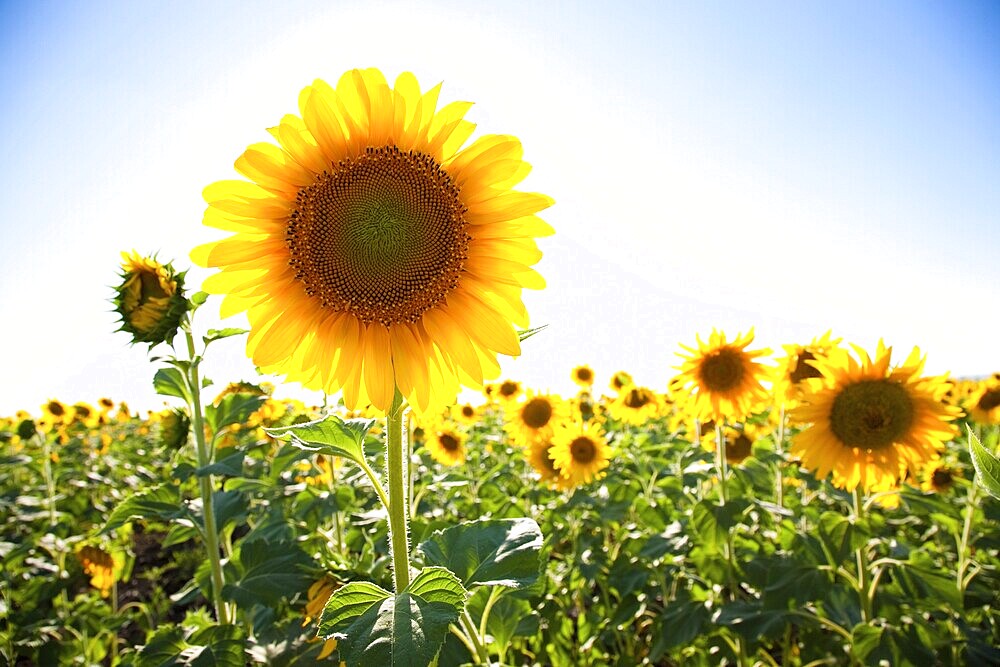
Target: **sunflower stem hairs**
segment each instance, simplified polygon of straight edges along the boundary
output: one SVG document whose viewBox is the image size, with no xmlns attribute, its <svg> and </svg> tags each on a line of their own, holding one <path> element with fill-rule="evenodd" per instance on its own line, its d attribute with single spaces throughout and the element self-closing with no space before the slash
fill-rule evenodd
<svg viewBox="0 0 1000 667">
<path fill-rule="evenodd" d="M 223 295 L 222 316 L 245 312 L 251 326 L 246 352 L 260 368 L 330 394 L 341 391 L 348 410 L 371 404 L 380 411 L 389 411 L 396 389 L 421 413 L 453 403 L 461 385 L 477 388 L 500 373 L 497 354 L 519 355 L 520 346 L 515 326 L 528 327 L 528 314 L 521 300 L 522 288 L 544 288 L 544 280 L 531 267 L 542 257 L 534 238 L 554 233 L 536 214 L 554 203 L 548 196 L 513 189 L 530 171 L 518 139 L 505 135 L 487 135 L 462 148 L 476 126 L 463 118 L 471 103 L 455 102 L 438 109 L 439 85 L 422 94 L 413 73 L 401 73 L 391 88 L 377 68 L 345 72 L 335 87 L 317 79 L 299 94 L 299 116 L 287 115 L 269 131 L 277 143 L 253 143 L 234 164 L 248 180 L 219 181 L 205 189 L 205 224 L 233 233 L 230 237 L 195 248 L 191 257 L 198 265 L 220 269 L 203 283 L 205 291 Z"/>
</svg>

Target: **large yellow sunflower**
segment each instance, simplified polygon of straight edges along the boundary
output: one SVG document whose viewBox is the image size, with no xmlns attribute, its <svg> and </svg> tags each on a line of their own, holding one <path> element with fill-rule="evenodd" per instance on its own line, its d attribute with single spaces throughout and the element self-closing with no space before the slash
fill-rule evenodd
<svg viewBox="0 0 1000 667">
<path fill-rule="evenodd" d="M 880 341 L 873 361 L 865 351 L 855 347 L 858 359 L 840 348 L 816 363 L 823 377 L 807 380 L 808 386 L 802 405 L 791 412 L 792 421 L 810 425 L 792 438 L 791 453 L 800 458 L 804 467 L 814 469 L 817 477 L 822 478 L 831 473 L 836 486 L 850 490 L 859 486 L 866 491 L 891 489 L 908 473 L 915 475 L 938 456 L 944 442 L 955 436 L 951 422 L 961 411 L 941 401 L 948 386 L 938 377 L 921 378 L 924 361 L 916 347 L 903 364 L 894 368 L 890 367 L 891 350 Z"/>
<path fill-rule="evenodd" d="M 329 393 L 340 391 L 349 410 L 369 403 L 384 411 L 390 406 L 396 388 L 422 412 L 452 402 L 461 384 L 480 388 L 484 379 L 499 376 L 497 354 L 518 355 L 521 349 L 513 324 L 526 328 L 529 318 L 520 297 L 523 288 L 543 288 L 544 280 L 530 267 L 542 257 L 533 238 L 554 233 L 536 214 L 553 203 L 549 196 L 512 190 L 530 171 L 516 137 L 488 134 L 461 150 L 475 126 L 462 118 L 472 104 L 458 101 L 437 110 L 440 85 L 422 94 L 413 73 L 402 73 L 391 88 L 377 68 L 345 72 L 335 87 L 318 79 L 299 94 L 299 116 L 287 115 L 270 132 L 280 145 L 260 143 L 250 146 L 236 162 L 237 170 L 252 181 L 221 181 L 206 188 L 205 224 L 235 233 L 228 238 L 195 248 L 191 258 L 199 265 L 221 269 L 203 283 L 205 291 L 226 295 L 221 307 L 224 317 L 245 310 L 251 326 L 246 352 L 259 367 Z"/>
<path fill-rule="evenodd" d="M 611 449 L 608 445 L 600 428 L 592 424 L 577 425 L 571 424 L 561 426 L 556 429 L 548 454 L 561 475 L 573 486 L 588 483 L 604 475 L 604 469 L 608 467 L 611 455 Z"/>
<path fill-rule="evenodd" d="M 768 394 L 761 382 L 767 374 L 765 366 L 755 359 L 770 354 L 770 349 L 749 350 L 745 349 L 754 339 L 753 328 L 744 336 L 738 335 L 733 342 L 727 342 L 726 335 L 713 329 L 708 342 L 704 343 L 698 335 L 698 349 L 685 346 L 680 347 L 690 352 L 689 356 L 680 355 L 685 359 L 677 379 L 683 387 L 692 391 L 692 409 L 694 418 L 703 420 L 709 418 L 716 420 L 728 419 L 734 421 L 742 420 L 757 406 L 767 400 Z"/>
</svg>

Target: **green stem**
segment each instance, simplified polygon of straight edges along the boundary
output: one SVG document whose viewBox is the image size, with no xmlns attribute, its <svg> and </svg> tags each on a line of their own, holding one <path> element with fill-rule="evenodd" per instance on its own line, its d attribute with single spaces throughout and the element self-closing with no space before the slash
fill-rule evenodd
<svg viewBox="0 0 1000 667">
<path fill-rule="evenodd" d="M 48 437 L 42 437 L 36 433 L 35 438 L 41 438 L 43 453 L 43 475 L 46 484 L 50 526 L 55 526 L 58 522 L 56 514 L 55 486 L 52 468 L 52 455 L 50 443 Z"/>
<path fill-rule="evenodd" d="M 720 505 L 724 507 L 727 502 L 726 477 L 727 477 L 727 463 L 725 455 L 725 444 L 723 428 L 721 419 L 715 424 L 716 442 L 716 466 L 719 478 L 719 483 Z"/>
<path fill-rule="evenodd" d="M 473 620 L 467 609 L 463 611 L 460 619 L 468 637 L 475 648 L 475 652 L 474 657 L 478 658 L 480 664 L 489 665 L 490 661 L 488 652 L 486 648 L 478 634 Z"/>
<path fill-rule="evenodd" d="M 969 555 L 969 550 L 973 521 L 975 513 L 978 487 L 975 479 L 973 479 L 967 495 L 963 528 L 958 545 L 958 564 L 956 582 L 960 597 L 963 602 L 968 581 L 965 575 L 972 561 Z"/>
<path fill-rule="evenodd" d="M 783 448 L 784 444 L 785 426 L 785 408 L 783 402 L 779 409 L 779 423 L 776 438 L 775 450 L 779 460 L 777 461 L 775 486 L 776 496 L 776 503 L 779 507 L 783 507 L 783 469 L 785 461 Z"/>
<path fill-rule="evenodd" d="M 386 461 L 388 485 L 388 510 L 395 591 L 399 593 L 406 589 L 410 581 L 409 562 L 409 514 L 407 505 L 408 495 L 406 468 L 408 463 L 405 457 L 406 451 L 402 432 L 403 398 L 397 389 L 387 417 Z"/>
<path fill-rule="evenodd" d="M 480 622 L 479 631 L 480 635 L 485 637 L 487 633 L 487 627 L 488 621 L 492 608 L 501 595 L 501 586 L 493 586 L 491 589 L 490 594 L 483 610 Z"/>
<path fill-rule="evenodd" d="M 871 586 L 870 575 L 866 550 L 866 545 L 862 545 L 856 551 L 856 557 L 858 573 L 858 584 L 857 588 L 861 605 L 862 620 L 868 624 L 873 618 L 874 586 Z M 860 519 L 864 506 L 860 487 L 856 487 L 853 492 L 853 507 L 855 519 Z"/>
<path fill-rule="evenodd" d="M 199 490 L 201 495 L 204 524 L 205 544 L 210 562 L 213 603 L 219 624 L 230 624 L 229 611 L 222 597 L 222 590 L 224 582 L 218 537 L 218 530 L 214 514 L 213 497 L 213 487 L 211 475 L 205 475 L 199 479 Z M 200 360 L 196 355 L 194 339 L 189 324 L 185 328 L 185 333 L 190 362 L 188 377 L 191 394 L 192 429 L 196 445 L 197 458 L 199 467 L 211 465 L 213 454 L 205 441 L 204 423 L 201 400 L 201 382 L 198 370 Z"/>
</svg>

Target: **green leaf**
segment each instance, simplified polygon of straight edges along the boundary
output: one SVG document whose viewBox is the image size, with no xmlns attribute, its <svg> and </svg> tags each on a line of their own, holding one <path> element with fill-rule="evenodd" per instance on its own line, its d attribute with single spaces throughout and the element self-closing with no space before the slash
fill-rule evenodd
<svg viewBox="0 0 1000 667">
<path fill-rule="evenodd" d="M 240 477 L 243 473 L 243 464 L 245 457 L 245 452 L 237 451 L 222 459 L 206 466 L 195 469 L 195 473 L 198 477 L 202 477 L 210 475 L 221 475 L 229 477 Z"/>
<path fill-rule="evenodd" d="M 184 517 L 193 520 L 194 516 L 182 502 L 178 487 L 168 483 L 135 494 L 125 499 L 111 512 L 105 525 L 101 530 L 101 534 L 105 534 L 120 527 L 129 522 L 136 519 L 157 519 L 168 521 Z"/>
<path fill-rule="evenodd" d="M 527 339 L 545 329 L 550 325 L 546 324 L 538 327 L 518 331 L 517 333 L 519 341 L 522 342 Z"/>
<path fill-rule="evenodd" d="M 223 598 L 234 601 L 245 609 L 250 609 L 255 603 L 273 607 L 283 598 L 289 598 L 306 589 L 311 580 L 308 571 L 314 567 L 312 559 L 293 542 L 273 542 L 262 539 L 248 541 L 244 538 L 235 563 L 239 580 L 224 585 L 222 591 Z"/>
<path fill-rule="evenodd" d="M 192 400 L 186 376 L 176 368 L 162 368 L 155 373 L 153 381 L 154 390 L 160 395 L 177 397 L 183 399 L 190 405 Z"/>
<path fill-rule="evenodd" d="M 1000 460 L 981 443 L 979 439 L 967 425 L 968 436 L 971 458 L 977 474 L 977 478 L 985 489 L 996 498 L 1000 499 Z"/>
<path fill-rule="evenodd" d="M 236 328 L 225 328 L 221 329 L 209 329 L 203 339 L 204 343 L 207 345 L 214 341 L 243 334 L 248 333 L 248 329 Z"/>
<path fill-rule="evenodd" d="M 739 523 L 739 519 L 750 503 L 745 499 L 735 498 L 722 507 L 713 501 L 706 499 L 700 502 L 692 508 L 691 527 L 700 538 L 706 549 L 713 552 L 719 552 L 726 541 L 728 533 Z"/>
<path fill-rule="evenodd" d="M 360 464 L 364 462 L 363 442 L 368 432 L 375 424 L 376 419 L 353 419 L 345 421 L 334 415 L 311 422 L 273 429 L 265 429 L 266 433 L 272 437 L 288 442 L 297 447 L 313 454 L 321 454 L 346 458 Z"/>
<path fill-rule="evenodd" d="M 251 414 L 258 409 L 267 397 L 255 394 L 238 392 L 226 395 L 217 406 L 207 405 L 205 412 L 206 423 L 210 426 L 213 433 L 217 433 L 223 428 L 232 424 L 244 423 Z"/>
<path fill-rule="evenodd" d="M 387 667 L 424 667 L 431 663 L 443 643 L 450 624 L 457 622 L 464 607 L 467 593 L 456 576 L 444 568 L 429 567 L 422 570 L 402 593 L 394 595 L 371 583 L 355 582 L 338 589 L 329 599 L 320 619 L 319 635 L 325 638 L 337 637 L 340 660 L 359 665 L 383 665 Z"/>
<path fill-rule="evenodd" d="M 190 301 L 193 305 L 198 306 L 203 305 L 207 300 L 209 295 L 203 291 L 197 291 L 190 297 Z"/>
<path fill-rule="evenodd" d="M 538 579 L 541 566 L 540 554 L 543 541 L 540 527 L 534 520 L 526 518 L 508 519 L 485 519 L 464 523 L 433 533 L 429 539 L 420 544 L 419 549 L 424 554 L 428 564 L 445 567 L 455 573 L 467 588 L 479 585 L 496 585 L 517 588 L 528 586 Z"/>
<path fill-rule="evenodd" d="M 216 665 L 224 667 L 241 667 L 247 663 L 244 654 L 244 641 L 241 630 L 237 625 L 213 625 L 202 629 L 185 638 L 183 628 L 171 627 L 157 632 L 139 652 L 137 663 L 138 667 L 163 667 L 175 665 L 185 665 L 193 667 L 210 667 Z"/>
</svg>

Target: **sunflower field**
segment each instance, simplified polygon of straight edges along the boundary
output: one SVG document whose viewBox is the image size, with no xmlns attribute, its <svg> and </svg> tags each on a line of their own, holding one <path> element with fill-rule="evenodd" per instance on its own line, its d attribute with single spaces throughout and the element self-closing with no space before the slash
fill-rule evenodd
<svg viewBox="0 0 1000 667">
<path fill-rule="evenodd" d="M 276 143 L 254 143 L 234 163 L 244 180 L 221 180 L 205 188 L 205 225 L 230 234 L 192 250 L 194 264 L 215 271 L 193 292 L 186 273 L 153 256 L 125 252 L 112 298 L 122 337 L 149 347 L 151 382 L 169 407 L 142 415 L 106 397 L 93 404 L 54 399 L 0 419 L 0 655 L 9 665 L 348 665 L 405 667 L 480 665 L 1000 665 L 1000 374 L 971 380 L 928 376 L 920 350 L 864 349 L 827 333 L 773 351 L 754 346 L 754 330 L 731 337 L 715 329 L 662 359 L 678 372 L 655 386 L 639 386 L 625 370 L 601 369 L 612 381 L 598 384 L 590 365 L 567 369 L 579 392 L 562 396 L 503 377 L 499 357 L 519 355 L 545 327 L 531 328 L 521 291 L 544 288 L 536 239 L 555 232 L 538 214 L 555 203 L 548 195 L 514 190 L 531 169 L 515 136 L 484 134 L 465 147 L 476 126 L 464 119 L 469 102 L 438 105 L 439 86 L 426 91 L 405 71 L 391 86 L 377 69 L 349 71 L 333 86 L 319 79 L 301 91 L 298 111 L 269 130 Z M 201 366 L 224 339 L 242 339 L 259 375 L 212 383 Z M 244 313 L 250 328 L 202 329 L 198 314 L 218 294 L 222 316 Z M 321 406 L 276 397 L 275 379 L 318 391 Z"/>
<path fill-rule="evenodd" d="M 992 664 L 997 663 L 1000 503 L 975 483 L 967 432 L 982 433 L 986 450 L 997 444 L 996 403 L 1000 380 L 949 382 L 941 403 L 968 411 L 943 448 L 891 488 L 845 490 L 815 475 L 790 453 L 805 433 L 777 403 L 757 403 L 741 423 L 700 422 L 692 414 L 697 402 L 675 382 L 672 392 L 634 386 L 623 372 L 604 393 L 591 387 L 592 370 L 580 367 L 581 393 L 568 397 L 537 393 L 511 380 L 487 386 L 483 399 L 408 422 L 410 458 L 408 491 L 414 560 L 425 565 L 446 564 L 459 574 L 469 595 L 463 615 L 442 637 L 437 665 Z M 20 413 L 0 422 L 5 449 L 1 473 L 3 603 L 0 648 L 8 665 L 337 664 L 344 641 L 317 639 L 324 605 L 336 590 L 360 581 L 391 589 L 387 515 L 363 470 L 311 436 L 286 443 L 268 433 L 333 412 L 354 428 L 370 468 L 381 469 L 383 425 L 360 414 L 271 398 L 269 385 L 233 383 L 206 404 L 205 436 L 214 449 L 211 463 L 199 466 L 186 407 L 136 416 L 125 404 L 48 402 L 38 413 Z M 199 485 L 209 481 L 223 571 L 222 599 L 228 624 L 216 617 Z M 804 345 L 775 367 L 790 380 L 810 348 Z M 162 370 L 155 381 L 166 395 L 181 393 Z M 851 459 L 850 450 L 826 455 Z"/>
</svg>

